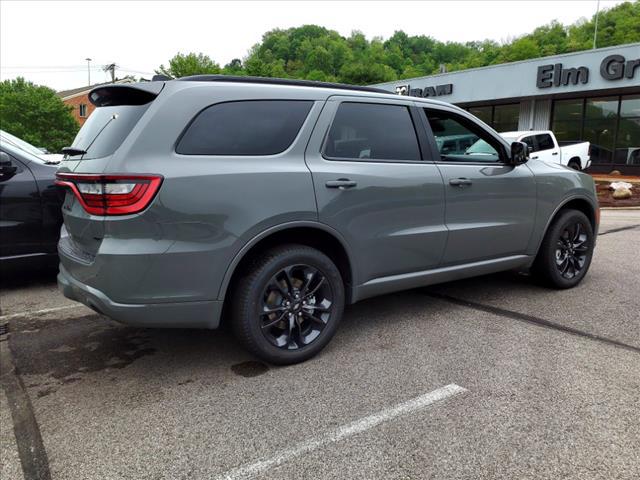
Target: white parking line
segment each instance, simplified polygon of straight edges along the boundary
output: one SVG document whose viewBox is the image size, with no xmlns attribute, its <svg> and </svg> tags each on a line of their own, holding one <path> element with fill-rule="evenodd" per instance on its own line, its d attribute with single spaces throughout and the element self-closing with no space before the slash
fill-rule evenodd
<svg viewBox="0 0 640 480">
<path fill-rule="evenodd" d="M 292 447 L 284 449 L 272 457 L 267 459 L 233 469 L 217 477 L 216 480 L 236 480 L 253 476 L 271 468 L 282 464 L 300 455 L 365 431 L 399 416 L 413 412 L 447 398 L 467 391 L 466 389 L 455 384 L 450 384 L 402 403 L 330 431 L 319 438 L 306 441 Z"/>
<path fill-rule="evenodd" d="M 29 312 L 24 312 L 5 315 L 0 316 L 0 321 L 20 317 L 27 317 L 40 315 L 48 313 L 60 311 L 74 308 L 85 307 L 81 304 L 75 304 L 71 305 L 56 307 Z"/>
</svg>

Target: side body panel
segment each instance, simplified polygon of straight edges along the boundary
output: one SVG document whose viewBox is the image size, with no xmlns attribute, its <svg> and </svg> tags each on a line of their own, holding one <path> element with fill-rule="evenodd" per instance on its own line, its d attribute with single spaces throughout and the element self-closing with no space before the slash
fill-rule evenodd
<svg viewBox="0 0 640 480">
<path fill-rule="evenodd" d="M 352 261 L 357 276 L 355 284 L 361 284 L 376 278 L 433 268 L 439 265 L 448 233 L 444 224 L 444 196 L 441 175 L 433 163 L 421 161 L 327 160 L 321 153 L 325 136 L 340 103 L 346 101 L 405 105 L 410 107 L 412 102 L 383 100 L 375 98 L 336 96 L 328 100 L 307 147 L 305 158 L 312 173 L 318 207 L 319 220 L 341 233 L 356 256 Z M 350 189 L 328 188 L 326 183 L 345 178 L 353 181 L 357 184 Z"/>
<path fill-rule="evenodd" d="M 60 231 L 63 219 L 61 209 L 65 196 L 65 190 L 55 184 L 55 174 L 57 169 L 57 165 L 50 165 L 34 164 L 32 161 L 29 165 L 39 189 L 42 215 L 42 251 L 48 254 L 56 254 Z"/>
<path fill-rule="evenodd" d="M 39 189 L 27 162 L 20 161 L 12 152 L 6 151 L 10 155 L 13 166 L 17 167 L 17 171 L 13 174 L 1 175 L 0 180 L 0 258 L 37 254 L 42 253 L 42 214 Z"/>
<path fill-rule="evenodd" d="M 557 211 L 568 202 L 575 200 L 580 200 L 589 204 L 594 213 L 598 207 L 597 198 L 595 191 L 595 186 L 592 177 L 584 173 L 572 170 L 562 165 L 542 162 L 528 162 L 527 165 L 535 177 L 538 199 L 538 204 L 535 216 L 535 225 L 527 249 L 527 255 L 536 255 L 548 227 Z"/>
<path fill-rule="evenodd" d="M 455 265 L 517 255 L 525 254 L 534 226 L 537 198 L 535 178 L 527 165 L 514 166 L 506 163 L 507 145 L 503 138 L 488 130 L 471 115 L 449 107 L 427 107 L 433 111 L 448 112 L 470 120 L 501 144 L 504 150 L 501 162 L 463 161 L 438 161 L 437 165 L 442 175 L 445 188 L 446 211 L 445 220 L 449 233 L 442 265 Z M 440 156 L 436 143 L 432 141 L 433 155 L 440 160 Z M 425 116 L 425 124 L 429 137 L 433 138 L 430 126 Z"/>
</svg>

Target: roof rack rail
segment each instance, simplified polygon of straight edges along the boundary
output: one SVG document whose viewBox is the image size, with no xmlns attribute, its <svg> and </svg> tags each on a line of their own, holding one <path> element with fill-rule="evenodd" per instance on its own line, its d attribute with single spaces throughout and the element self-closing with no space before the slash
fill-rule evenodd
<svg viewBox="0 0 640 480">
<path fill-rule="evenodd" d="M 326 82 L 307 80 L 290 79 L 250 76 L 242 76 L 220 75 L 197 75 L 182 77 L 176 80 L 181 81 L 220 82 L 249 83 L 262 84 L 285 85 L 324 88 L 361 91 L 379 93 L 391 94 L 392 92 L 378 88 L 372 87 Z"/>
</svg>

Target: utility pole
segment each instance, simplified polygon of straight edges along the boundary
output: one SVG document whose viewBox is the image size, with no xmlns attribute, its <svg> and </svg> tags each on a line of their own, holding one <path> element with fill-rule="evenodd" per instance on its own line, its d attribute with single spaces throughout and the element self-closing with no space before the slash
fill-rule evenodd
<svg viewBox="0 0 640 480">
<path fill-rule="evenodd" d="M 87 57 L 85 60 L 87 61 L 87 67 L 88 79 L 88 83 L 89 87 L 91 85 L 90 74 L 90 63 L 92 60 L 92 59 Z"/>
<path fill-rule="evenodd" d="M 113 64 L 106 65 L 102 68 L 106 72 L 110 72 L 111 76 L 111 82 L 114 83 L 115 83 L 115 70 L 117 66 L 115 63 L 111 63 Z"/>
<path fill-rule="evenodd" d="M 597 32 L 598 28 L 598 24 L 599 8 L 600 0 L 597 0 L 597 8 L 595 18 L 594 38 L 593 39 L 593 49 L 596 49 Z"/>
</svg>

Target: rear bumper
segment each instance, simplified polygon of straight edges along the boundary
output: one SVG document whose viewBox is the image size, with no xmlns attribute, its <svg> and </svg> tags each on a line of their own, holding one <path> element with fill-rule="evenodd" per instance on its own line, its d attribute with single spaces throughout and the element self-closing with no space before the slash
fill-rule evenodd
<svg viewBox="0 0 640 480">
<path fill-rule="evenodd" d="M 99 290 L 80 282 L 71 276 L 62 264 L 57 278 L 59 291 L 66 297 L 84 304 L 96 311 L 124 324 L 141 327 L 180 328 L 204 328 L 213 329 L 219 326 L 223 301 L 202 301 L 167 303 L 141 304 L 126 304 L 114 302 Z"/>
</svg>

